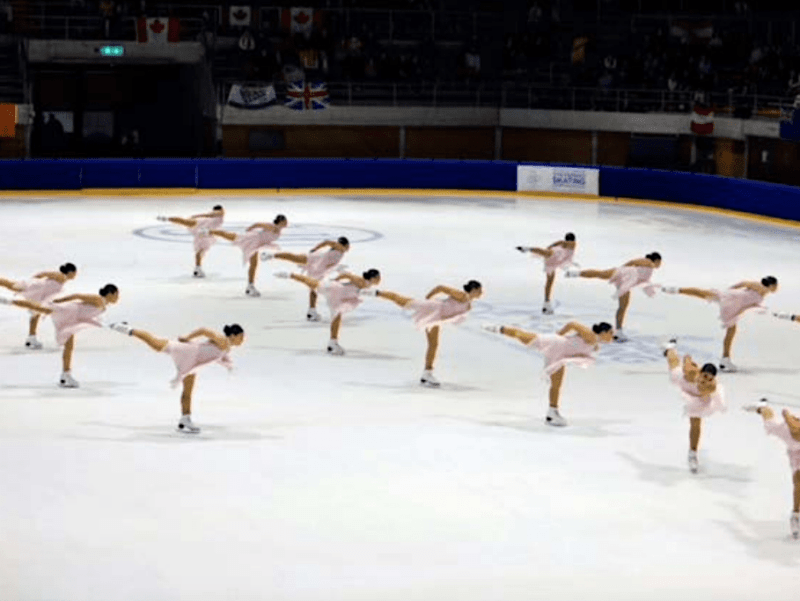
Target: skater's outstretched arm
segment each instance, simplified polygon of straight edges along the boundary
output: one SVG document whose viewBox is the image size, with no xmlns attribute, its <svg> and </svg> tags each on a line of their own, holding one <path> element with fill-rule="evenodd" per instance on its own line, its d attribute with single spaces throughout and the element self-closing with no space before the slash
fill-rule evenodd
<svg viewBox="0 0 800 601">
<path fill-rule="evenodd" d="M 653 263 L 650 259 L 644 258 L 640 258 L 638 259 L 634 259 L 629 261 L 624 264 L 626 266 L 649 267 L 653 267 Z"/>
<path fill-rule="evenodd" d="M 228 350 L 230 347 L 226 336 L 206 328 L 198 328 L 189 334 L 177 339 L 181 342 L 186 342 L 203 335 L 219 348 L 223 350 Z"/>
<path fill-rule="evenodd" d="M 40 314 L 48 315 L 52 313 L 52 309 L 41 305 L 32 301 L 25 299 L 9 300 L 8 303 L 15 306 L 33 311 Z"/>
<path fill-rule="evenodd" d="M 323 248 L 328 247 L 333 248 L 338 250 L 342 250 L 344 248 L 335 241 L 331 240 L 326 240 L 321 242 L 311 249 L 309 252 L 312 253 Z"/>
<path fill-rule="evenodd" d="M 574 331 L 579 336 L 588 344 L 593 345 L 597 343 L 598 339 L 597 335 L 589 328 L 577 322 L 569 322 L 557 333 L 562 336 Z"/>
<path fill-rule="evenodd" d="M 210 229 L 209 234 L 231 241 L 236 241 L 236 234 L 228 231 L 219 229 L 211 230 Z"/>
<path fill-rule="evenodd" d="M 552 245 L 547 248 L 532 247 L 528 250 L 533 254 L 546 258 L 550 257 L 554 252 L 550 249 L 554 246 Z"/>
<path fill-rule="evenodd" d="M 259 229 L 268 230 L 276 234 L 281 229 L 271 223 L 267 223 L 259 222 L 255 223 L 248 227 L 246 231 L 251 231 L 255 229 Z"/>
<path fill-rule="evenodd" d="M 739 289 L 744 288 L 755 291 L 764 296 L 769 292 L 769 289 L 760 282 L 750 281 L 744 281 L 738 283 L 730 288 Z"/>
<path fill-rule="evenodd" d="M 189 219 L 195 220 L 201 218 L 209 218 L 218 217 L 220 214 L 220 212 L 215 211 L 211 211 L 213 212 L 192 215 Z"/>
<path fill-rule="evenodd" d="M 62 283 L 66 281 L 66 275 L 60 272 L 50 271 L 46 271 L 44 272 L 40 272 L 34 275 L 33 278 L 38 279 L 48 279 L 55 280 Z"/>
<path fill-rule="evenodd" d="M 105 303 L 103 299 L 100 295 L 88 294 L 71 294 L 51 301 L 53 303 L 63 303 L 73 301 L 80 301 L 98 307 L 105 307 Z"/>
<path fill-rule="evenodd" d="M 442 285 L 438 285 L 427 294 L 425 298 L 429 299 L 440 293 L 445 294 L 460 302 L 467 302 L 470 298 L 466 292 Z"/>
<path fill-rule="evenodd" d="M 664 353 L 667 360 L 669 370 L 672 371 L 680 365 L 680 359 L 678 353 L 675 348 L 668 348 Z"/>
<path fill-rule="evenodd" d="M 361 289 L 369 287 L 369 282 L 362 277 L 348 272 L 343 272 L 333 280 L 336 281 L 347 281 L 351 282 L 356 286 Z"/>
</svg>

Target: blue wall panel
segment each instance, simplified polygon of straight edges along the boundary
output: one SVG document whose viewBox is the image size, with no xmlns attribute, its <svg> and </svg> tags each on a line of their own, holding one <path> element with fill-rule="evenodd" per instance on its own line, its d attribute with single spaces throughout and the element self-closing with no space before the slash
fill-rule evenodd
<svg viewBox="0 0 800 601">
<path fill-rule="evenodd" d="M 82 161 L 83 165 L 83 188 L 125 188 L 138 186 L 139 161 L 119 159 L 119 160 L 87 159 Z"/>
<path fill-rule="evenodd" d="M 196 174 L 198 160 L 168 160 L 146 160 L 140 161 L 141 165 L 138 185 L 147 188 L 193 188 L 197 187 Z"/>
<path fill-rule="evenodd" d="M 82 165 L 81 161 L 63 160 L 40 160 L 36 161 L 16 160 L 2 160 L 0 164 L 0 189 L 33 189 L 60 189 L 73 190 L 82 188 L 81 175 Z"/>
<path fill-rule="evenodd" d="M 601 167 L 600 192 L 603 196 L 652 199 L 734 210 L 793 220 L 800 220 L 800 188 L 790 186 L 743 180 L 708 175 L 643 169 L 633 169 Z"/>
</svg>

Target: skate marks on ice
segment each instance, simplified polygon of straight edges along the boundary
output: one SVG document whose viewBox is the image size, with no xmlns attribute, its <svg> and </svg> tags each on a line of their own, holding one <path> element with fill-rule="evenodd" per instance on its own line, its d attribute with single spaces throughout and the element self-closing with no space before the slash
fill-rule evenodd
<svg viewBox="0 0 800 601">
<path fill-rule="evenodd" d="M 481 427 L 500 428 L 531 434 L 543 434 L 543 435 L 594 439 L 601 438 L 627 436 L 625 431 L 630 423 L 630 420 L 594 418 L 576 418 L 565 416 L 568 422 L 567 427 L 554 427 L 544 423 L 544 409 L 541 416 L 506 412 L 496 413 L 497 418 L 472 418 L 462 415 L 450 415 L 440 414 L 432 417 L 468 423 Z"/>
<path fill-rule="evenodd" d="M 710 453 L 700 452 L 700 468 L 698 474 L 692 474 L 686 464 L 686 448 L 676 444 L 674 453 L 675 463 L 667 465 L 651 462 L 629 452 L 620 452 L 616 454 L 634 468 L 639 479 L 651 483 L 670 488 L 689 482 L 695 482 L 707 489 L 736 498 L 743 498 L 747 495 L 743 485 L 753 482 L 751 467 L 716 461 L 709 457 Z"/>
<path fill-rule="evenodd" d="M 259 432 L 250 429 L 210 424 L 198 423 L 202 432 L 195 434 L 188 434 L 177 432 L 174 427 L 178 420 L 170 427 L 167 423 L 161 422 L 150 425 L 134 425 L 123 423 L 103 422 L 99 421 L 83 422 L 81 426 L 87 426 L 93 429 L 98 428 L 97 433 L 71 434 L 65 434 L 63 438 L 91 441 L 104 441 L 130 443 L 151 442 L 169 444 L 186 444 L 199 441 L 204 442 L 225 442 L 238 441 L 248 443 L 263 440 L 283 440 L 283 436 L 263 432 L 268 426 L 259 426 Z"/>
<path fill-rule="evenodd" d="M 63 388 L 58 385 L 58 376 L 54 376 L 50 381 L 43 383 L 0 384 L 0 400 L 4 397 L 19 398 L 37 398 L 45 400 L 56 400 L 60 402 L 70 399 L 82 400 L 95 398 L 102 399 L 118 396 L 127 396 L 131 391 L 138 390 L 138 386 L 134 383 L 127 383 L 92 380 L 79 380 L 79 388 Z M 12 392 L 8 395 L 2 393 L 6 391 Z"/>
<path fill-rule="evenodd" d="M 383 238 L 383 234 L 373 230 L 349 226 L 340 225 L 305 223 L 293 223 L 286 227 L 282 234 L 278 243 L 279 247 L 298 248 L 304 248 L 313 246 L 321 240 L 330 239 L 334 240 L 342 236 L 347 237 L 351 245 L 375 241 Z M 133 235 L 152 241 L 188 244 L 193 243 L 193 235 L 189 229 L 180 225 L 166 224 L 159 224 L 133 230 Z M 239 234 L 244 233 L 251 223 L 232 222 L 224 224 L 220 229 Z M 232 246 L 228 241 L 227 245 Z"/>
<path fill-rule="evenodd" d="M 750 556 L 758 560 L 765 560 L 778 565 L 788 567 L 800 567 L 800 541 L 794 539 L 789 532 L 788 512 L 785 519 L 762 519 L 764 514 L 759 515 L 755 518 L 745 514 L 739 506 L 729 503 L 721 503 L 720 507 L 730 515 L 729 519 L 718 519 L 714 522 L 725 530 L 731 538 L 742 545 Z M 794 596 L 788 598 L 796 597 L 796 589 L 791 585 L 787 583 L 787 593 L 794 589 Z"/>
<path fill-rule="evenodd" d="M 250 348 L 264 350 L 277 351 L 300 357 L 330 357 L 330 361 L 347 361 L 348 359 L 386 361 L 404 361 L 412 359 L 410 357 L 345 347 L 345 354 L 337 356 L 327 352 L 327 342 L 315 347 L 301 348 L 283 347 L 267 345 L 251 345 Z"/>
<path fill-rule="evenodd" d="M 386 383 L 355 381 L 344 382 L 344 385 L 363 388 L 380 390 L 401 395 L 409 395 L 414 396 L 429 395 L 433 397 L 438 394 L 442 396 L 452 392 L 457 393 L 486 393 L 490 392 L 488 389 L 445 381 L 441 381 L 440 387 L 430 387 L 422 385 L 417 378 L 416 380 L 398 381 Z"/>
</svg>

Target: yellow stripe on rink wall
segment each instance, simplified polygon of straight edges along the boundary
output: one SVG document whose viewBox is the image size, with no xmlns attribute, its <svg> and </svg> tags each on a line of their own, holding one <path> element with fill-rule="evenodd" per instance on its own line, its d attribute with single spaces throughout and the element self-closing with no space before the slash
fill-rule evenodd
<svg viewBox="0 0 800 601">
<path fill-rule="evenodd" d="M 461 197 L 536 199 L 579 202 L 589 202 L 651 207 L 704 213 L 787 227 L 800 228 L 800 222 L 720 208 L 678 203 L 669 201 L 546 192 L 532 192 L 450 189 L 405 189 L 317 188 L 217 189 L 177 188 L 98 188 L 79 190 L 12 190 L 0 191 L 0 201 L 4 198 L 75 198 L 115 196 L 149 199 L 180 196 L 206 198 L 223 198 L 231 196 L 354 196 L 391 197 L 395 196 L 428 197 Z"/>
</svg>

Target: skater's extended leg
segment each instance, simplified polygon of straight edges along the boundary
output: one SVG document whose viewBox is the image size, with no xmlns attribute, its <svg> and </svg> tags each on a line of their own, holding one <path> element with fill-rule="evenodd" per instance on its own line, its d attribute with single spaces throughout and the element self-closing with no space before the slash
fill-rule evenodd
<svg viewBox="0 0 800 601">
<path fill-rule="evenodd" d="M 274 258 L 289 261 L 298 264 L 303 265 L 307 264 L 307 256 L 302 254 L 298 254 L 285 252 L 279 252 L 274 254 Z"/>
<path fill-rule="evenodd" d="M 551 299 L 552 290 L 556 275 L 554 271 L 553 273 L 547 275 L 545 289 L 545 301 L 550 303 Z"/>
<path fill-rule="evenodd" d="M 611 278 L 615 270 L 616 269 L 612 269 L 602 270 L 589 269 L 585 270 L 581 270 L 579 273 L 580 277 L 589 278 L 606 279 L 606 280 Z"/>
<path fill-rule="evenodd" d="M 530 248 L 530 252 L 539 256 L 546 258 L 550 257 L 552 254 L 552 250 L 535 247 L 531 247 L 533 248 Z"/>
<path fill-rule="evenodd" d="M 315 309 L 318 296 L 316 292 L 314 290 L 310 290 L 309 297 L 309 309 Z"/>
<path fill-rule="evenodd" d="M 294 280 L 300 282 L 304 284 L 311 289 L 312 293 L 316 289 L 319 284 L 319 280 L 300 274 L 296 274 L 292 273 L 289 277 Z"/>
<path fill-rule="evenodd" d="M 562 385 L 565 372 L 565 367 L 563 366 L 551 375 L 551 384 L 549 392 L 549 406 L 558 410 L 559 405 L 560 391 Z"/>
<path fill-rule="evenodd" d="M 690 450 L 695 452 L 698 450 L 701 433 L 701 428 L 702 422 L 701 418 L 691 417 L 690 420 L 690 432 L 689 436 L 690 442 Z"/>
<path fill-rule="evenodd" d="M 616 329 L 622 329 L 624 321 L 628 308 L 630 300 L 630 291 L 619 297 L 619 302 L 618 309 L 616 315 Z"/>
<path fill-rule="evenodd" d="M 404 307 L 413 301 L 413 299 L 390 291 L 385 291 L 381 290 L 376 292 L 376 297 L 383 298 L 389 300 L 393 302 L 400 307 Z"/>
<path fill-rule="evenodd" d="M 149 347 L 158 352 L 162 352 L 169 342 L 169 340 L 157 337 L 143 330 L 133 329 L 130 335 L 146 343 Z"/>
<path fill-rule="evenodd" d="M 236 240 L 237 234 L 223 230 L 210 230 L 209 232 L 210 234 L 224 239 L 232 242 Z"/>
<path fill-rule="evenodd" d="M 177 217 L 170 217 L 166 220 L 169 222 L 191 228 L 197 225 L 197 220 Z"/>
<path fill-rule="evenodd" d="M 53 312 L 50 308 L 42 306 L 37 303 L 23 299 L 20 299 L 11 301 L 11 304 L 19 307 L 28 309 L 37 313 L 47 315 L 51 314 Z"/>
<path fill-rule="evenodd" d="M 183 417 L 191 414 L 191 408 L 193 387 L 195 382 L 195 374 L 189 374 L 183 378 L 183 388 L 181 398 L 181 408 Z"/>
<path fill-rule="evenodd" d="M 257 272 L 259 261 L 258 254 L 254 254 L 249 261 L 248 276 L 248 283 L 252 285 L 254 284 Z"/>
<path fill-rule="evenodd" d="M 330 332 L 332 340 L 338 340 L 338 336 L 341 324 L 342 318 L 342 313 L 338 313 L 334 318 L 331 323 Z"/>
<path fill-rule="evenodd" d="M 38 324 L 41 317 L 40 314 L 36 314 L 31 316 L 29 323 L 29 336 L 35 336 L 37 332 Z"/>
<path fill-rule="evenodd" d="M 681 294 L 698 298 L 709 301 L 714 300 L 718 298 L 717 294 L 709 290 L 697 288 L 689 287 L 684 288 L 682 287 L 678 289 L 678 293 Z"/>
<path fill-rule="evenodd" d="M 524 344 L 527 345 L 531 344 L 538 336 L 537 334 L 508 326 L 501 326 L 499 332 L 504 335 L 518 340 Z"/>
<path fill-rule="evenodd" d="M 440 327 L 437 325 L 426 330 L 427 344 L 427 349 L 425 363 L 425 370 L 429 371 L 433 371 L 439 343 L 439 339 Z"/>
<path fill-rule="evenodd" d="M 733 325 L 727 329 L 726 334 L 724 339 L 723 350 L 723 358 L 730 358 L 731 353 L 731 349 L 735 335 L 737 330 L 737 326 Z"/>
<path fill-rule="evenodd" d="M 73 354 L 74 346 L 74 335 L 72 335 L 67 341 L 64 347 L 62 355 L 62 372 L 71 372 L 71 363 Z"/>
</svg>

